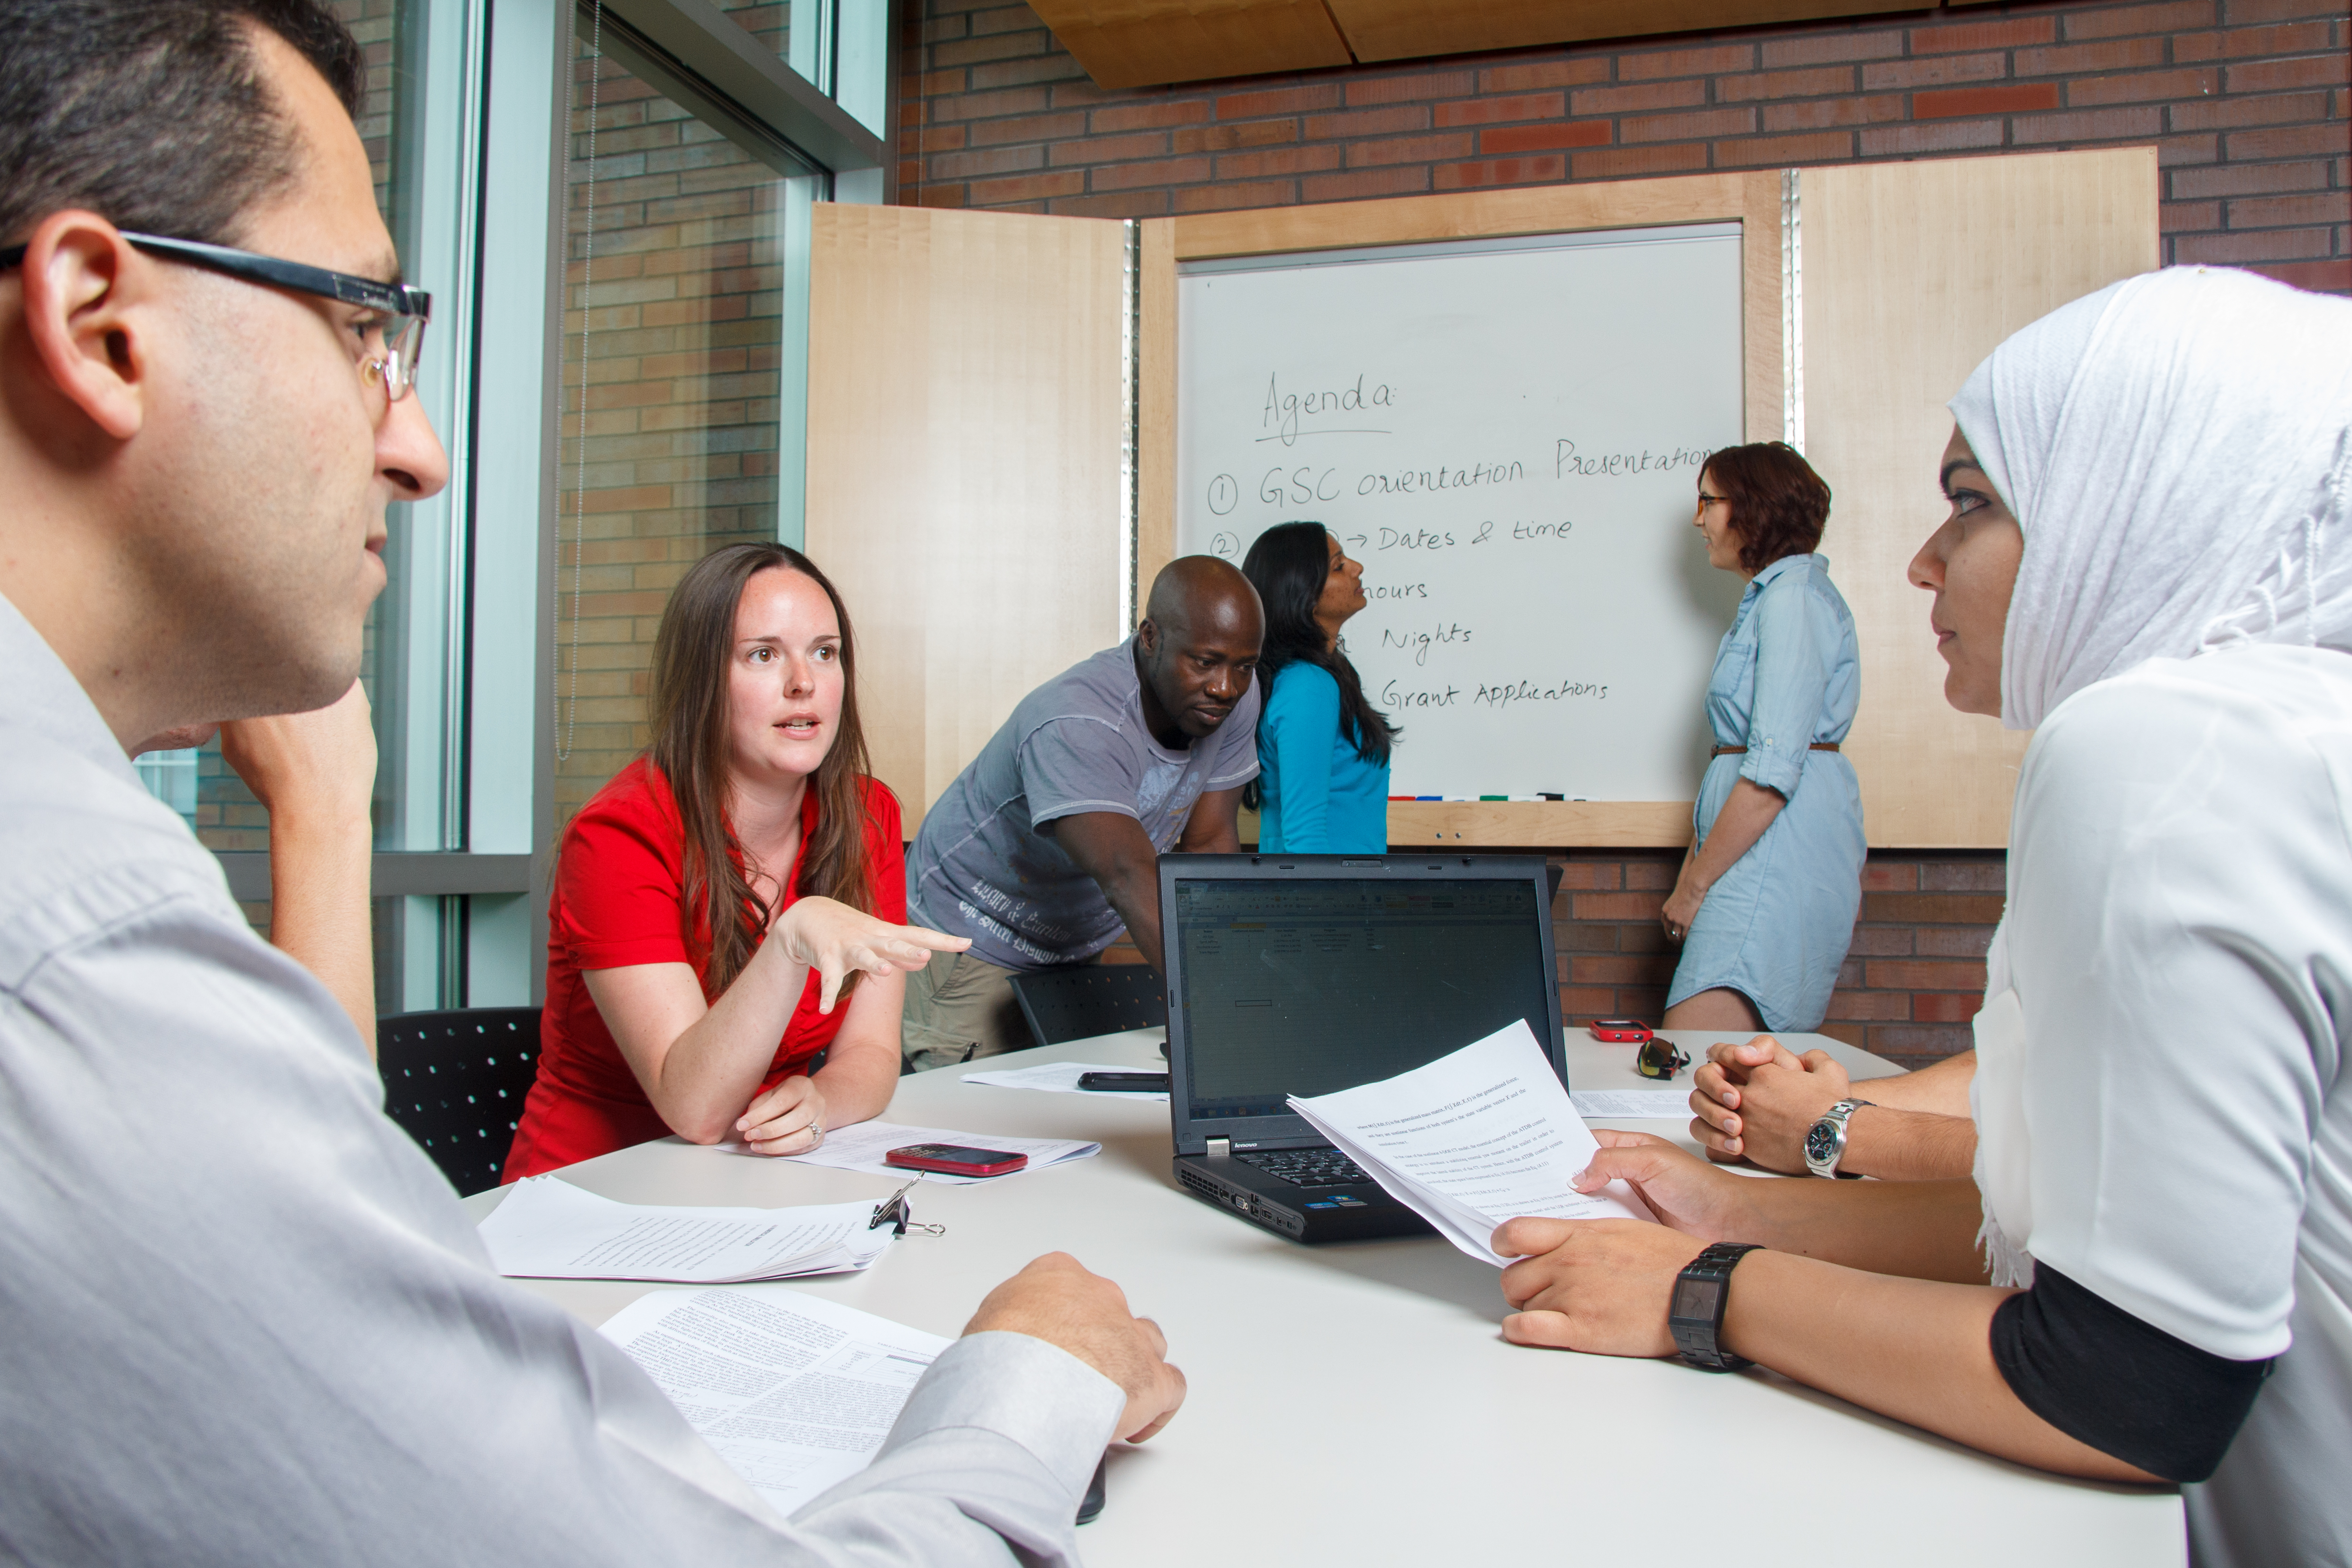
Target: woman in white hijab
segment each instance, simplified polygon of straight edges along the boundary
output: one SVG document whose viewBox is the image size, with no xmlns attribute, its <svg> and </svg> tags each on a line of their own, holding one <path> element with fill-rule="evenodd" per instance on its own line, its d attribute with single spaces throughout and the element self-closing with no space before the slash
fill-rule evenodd
<svg viewBox="0 0 2352 1568">
<path fill-rule="evenodd" d="M 2195 1558 L 2203 1566 L 2352 1562 L 2352 1119 L 2344 1047 L 2352 1040 L 2352 305 L 2232 271 L 2180 268 L 2137 278 L 2067 306 L 2003 343 L 1951 404 L 1958 425 L 1941 469 L 1953 513 L 1913 563 L 1948 666 L 1947 699 L 2036 733 L 2021 773 L 2009 857 L 2009 912 L 1990 954 L 1973 1105 L 1980 1137 L 1972 1183 L 1750 1181 L 1717 1172 L 1660 1140 L 1614 1132 L 1579 1185 L 1630 1179 L 1671 1226 L 1516 1219 L 1497 1233 L 1512 1338 L 1527 1343 L 1738 1364 L 1740 1357 L 1995 1454 L 2076 1476 L 2184 1482 Z M 1676 1291 L 1676 1275 L 1727 1278 L 1713 1322 L 1667 1324 L 1667 1303 L 1708 1305 L 1710 1291 Z"/>
</svg>

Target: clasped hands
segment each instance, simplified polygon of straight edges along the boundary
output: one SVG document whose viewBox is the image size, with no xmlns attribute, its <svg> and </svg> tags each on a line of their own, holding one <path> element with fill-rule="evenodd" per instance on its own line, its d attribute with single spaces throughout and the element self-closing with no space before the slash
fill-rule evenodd
<svg viewBox="0 0 2352 1568">
<path fill-rule="evenodd" d="M 1804 1142 L 1811 1125 L 1833 1105 L 1850 1095 L 1850 1080 L 1844 1068 L 1825 1051 L 1817 1048 L 1799 1057 L 1769 1034 L 1740 1043 L 1717 1043 L 1693 1077 L 1691 1132 L 1715 1162 L 1745 1161 L 1761 1168 L 1790 1174 L 1805 1174 Z"/>
</svg>

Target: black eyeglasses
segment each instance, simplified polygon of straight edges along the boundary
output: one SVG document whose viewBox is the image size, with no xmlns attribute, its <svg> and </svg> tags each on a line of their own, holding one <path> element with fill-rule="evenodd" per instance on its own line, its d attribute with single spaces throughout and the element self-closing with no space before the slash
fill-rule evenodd
<svg viewBox="0 0 2352 1568">
<path fill-rule="evenodd" d="M 398 401 L 412 388 L 431 308 L 430 293 L 412 286 L 394 284 L 212 244 L 123 231 L 122 237 L 137 248 L 170 259 L 204 267 L 244 281 L 266 284 L 357 306 L 382 318 L 362 327 L 364 353 L 357 363 L 362 377 L 384 385 L 388 401 Z M 0 271 L 20 265 L 27 248 L 22 245 L 0 248 Z"/>
<path fill-rule="evenodd" d="M 1654 1036 L 1641 1045 L 1635 1058 L 1635 1069 L 1642 1077 L 1669 1081 L 1684 1068 L 1689 1065 L 1691 1058 L 1667 1040 Z"/>
</svg>

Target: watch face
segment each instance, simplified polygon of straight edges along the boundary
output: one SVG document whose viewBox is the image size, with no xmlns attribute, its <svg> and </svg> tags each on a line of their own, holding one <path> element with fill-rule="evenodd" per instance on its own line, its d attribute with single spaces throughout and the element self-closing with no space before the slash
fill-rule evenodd
<svg viewBox="0 0 2352 1568">
<path fill-rule="evenodd" d="M 1837 1142 L 1832 1124 L 1824 1120 L 1816 1121 L 1808 1131 L 1805 1146 L 1808 1158 L 1814 1163 L 1827 1163 L 1837 1152 Z"/>
<path fill-rule="evenodd" d="M 1670 1306 L 1670 1318 L 1712 1322 L 1715 1316 L 1717 1300 L 1721 1289 L 1720 1281 L 1679 1279 Z"/>
</svg>

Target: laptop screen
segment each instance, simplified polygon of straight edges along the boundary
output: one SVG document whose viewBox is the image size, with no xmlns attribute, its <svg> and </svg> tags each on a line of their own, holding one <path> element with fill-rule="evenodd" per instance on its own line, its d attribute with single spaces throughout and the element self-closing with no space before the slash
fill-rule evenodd
<svg viewBox="0 0 2352 1568">
<path fill-rule="evenodd" d="M 1522 1017 L 1539 1041 L 1556 1036 L 1557 1017 L 1540 869 L 1515 878 L 1348 876 L 1174 878 L 1173 895 L 1177 979 L 1187 1045 L 1182 1068 L 1191 1119 L 1197 1122 L 1268 1117 L 1296 1123 L 1284 1097 L 1316 1095 L 1379 1080 L 1428 1063 Z"/>
</svg>

